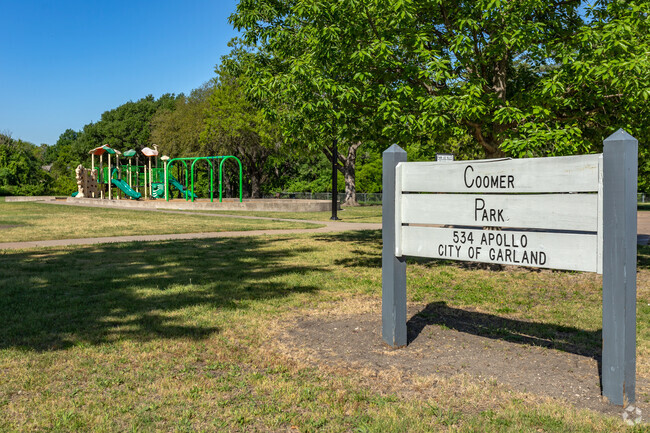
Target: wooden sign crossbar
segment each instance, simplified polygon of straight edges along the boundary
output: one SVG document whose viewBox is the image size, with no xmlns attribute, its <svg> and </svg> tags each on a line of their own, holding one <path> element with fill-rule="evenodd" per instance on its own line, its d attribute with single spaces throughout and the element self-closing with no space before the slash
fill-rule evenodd
<svg viewBox="0 0 650 433">
<path fill-rule="evenodd" d="M 382 337 L 392 347 L 406 346 L 406 256 L 413 256 L 559 269 L 597 272 L 603 274 L 603 339 L 602 372 L 603 395 L 615 404 L 635 402 L 636 331 L 636 219 L 637 141 L 621 129 L 605 140 L 603 154 L 563 157 L 441 162 L 406 162 L 406 153 L 395 144 L 383 153 Z"/>
</svg>

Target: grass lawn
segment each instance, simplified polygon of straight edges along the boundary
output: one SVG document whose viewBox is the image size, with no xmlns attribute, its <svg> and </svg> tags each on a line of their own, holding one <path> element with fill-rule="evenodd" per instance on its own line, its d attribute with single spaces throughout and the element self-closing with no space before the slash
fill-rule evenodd
<svg viewBox="0 0 650 433">
<path fill-rule="evenodd" d="M 392 390 L 365 372 L 309 364 L 277 349 L 277 334 L 299 317 L 329 315 L 375 308 L 381 297 L 381 233 L 371 232 L 115 244 L 2 252 L 0 256 L 0 375 L 0 431 L 173 431 L 428 432 L 432 431 L 487 432 L 597 432 L 628 431 L 621 420 L 545 398 L 538 398 L 483 379 L 467 377 L 436 377 L 434 386 L 417 392 Z M 439 303 L 518 321 L 520 334 L 550 339 L 581 347 L 584 352 L 597 350 L 599 343 L 601 281 L 596 274 L 511 269 L 507 272 L 473 268 L 443 261 L 415 260 L 409 263 L 409 302 L 421 304 Z M 650 248 L 641 248 L 639 258 L 638 375 L 650 378 Z M 58 210 L 54 205 L 31 209 Z M 485 329 L 498 336 L 503 329 Z M 637 391 L 639 401 L 649 399 Z M 53 227 L 55 234 L 66 229 Z"/>
<path fill-rule="evenodd" d="M 229 215 L 242 215 L 257 216 L 287 219 L 294 219 L 320 221 L 329 221 L 331 216 L 331 211 L 319 212 L 266 212 L 244 211 L 202 211 L 207 213 L 210 212 Z M 359 223 L 381 223 L 382 210 L 381 206 L 355 206 L 353 207 L 343 206 L 343 208 L 337 212 L 337 216 L 344 222 Z"/>
<path fill-rule="evenodd" d="M 143 211 L 70 206 L 35 203 L 8 203 L 3 200 L 0 204 L 0 242 L 9 242 L 130 235 L 239 231 L 270 229 L 315 228 L 320 226 L 299 222 L 290 222 L 255 220 L 246 220 L 196 215 L 174 214 L 152 211 Z"/>
</svg>

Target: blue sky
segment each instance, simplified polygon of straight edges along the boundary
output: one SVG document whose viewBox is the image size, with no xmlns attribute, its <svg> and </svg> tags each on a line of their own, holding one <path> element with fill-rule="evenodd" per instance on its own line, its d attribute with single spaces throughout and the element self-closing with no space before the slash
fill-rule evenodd
<svg viewBox="0 0 650 433">
<path fill-rule="evenodd" d="M 99 120 L 102 113 L 131 100 L 135 101 L 149 94 L 157 98 L 164 93 L 188 93 L 214 76 L 214 67 L 229 50 L 227 42 L 237 34 L 226 19 L 236 8 L 237 0 L 96 0 L 72 1 L 0 0 L 0 123 L 0 132 L 36 144 L 54 144 L 65 129 L 81 130 L 85 124 Z"/>
</svg>

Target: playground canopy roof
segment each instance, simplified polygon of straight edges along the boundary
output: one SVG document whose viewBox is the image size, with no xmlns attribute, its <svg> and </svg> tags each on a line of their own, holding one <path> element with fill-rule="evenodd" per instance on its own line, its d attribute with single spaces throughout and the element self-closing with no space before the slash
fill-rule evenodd
<svg viewBox="0 0 650 433">
<path fill-rule="evenodd" d="M 126 151 L 123 154 L 124 157 L 132 157 L 136 155 L 136 151 L 134 149 L 130 149 Z"/>
<path fill-rule="evenodd" d="M 144 147 L 141 151 L 145 156 L 149 157 L 156 156 L 158 155 L 158 151 L 150 148 L 148 147 Z"/>
<path fill-rule="evenodd" d="M 105 153 L 112 154 L 116 154 L 120 155 L 122 153 L 121 152 L 117 150 L 112 148 L 108 145 L 107 146 L 106 144 L 91 150 L 91 151 L 88 152 L 93 155 L 102 155 Z"/>
</svg>

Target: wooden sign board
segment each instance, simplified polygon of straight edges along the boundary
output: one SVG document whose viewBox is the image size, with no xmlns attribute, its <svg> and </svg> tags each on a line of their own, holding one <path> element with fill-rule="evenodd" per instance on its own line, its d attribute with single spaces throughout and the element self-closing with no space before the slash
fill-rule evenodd
<svg viewBox="0 0 650 433">
<path fill-rule="evenodd" d="M 404 192 L 484 193 L 538 193 L 561 192 L 593 192 L 599 181 L 599 164 L 603 154 L 594 155 L 517 159 L 501 159 L 447 162 L 443 164 L 432 162 L 414 162 L 402 163 L 402 183 L 401 187 Z"/>
<path fill-rule="evenodd" d="M 404 226 L 402 230 L 402 255 L 412 256 L 524 266 L 598 272 L 597 236 L 588 234 L 523 231 L 502 231 L 411 226 Z M 583 252 L 576 255 L 576 251 Z"/>
<path fill-rule="evenodd" d="M 383 153 L 382 272 L 382 338 L 390 347 L 406 346 L 406 256 L 412 256 L 603 273 L 603 324 L 602 381 L 603 395 L 615 404 L 632 403 L 635 399 L 636 325 L 636 198 L 638 141 L 622 130 L 604 140 L 604 154 L 564 157 L 468 161 L 406 162 L 406 153 L 395 144 Z"/>
<path fill-rule="evenodd" d="M 598 214 L 602 201 L 602 154 L 581 156 L 448 162 L 444 164 L 423 162 L 401 162 L 396 166 L 395 217 L 396 256 L 409 255 L 490 263 L 573 270 L 600 272 L 599 259 L 602 246 Z M 484 230 L 486 226 L 500 230 Z M 449 226 L 461 228 L 440 228 Z"/>
</svg>

